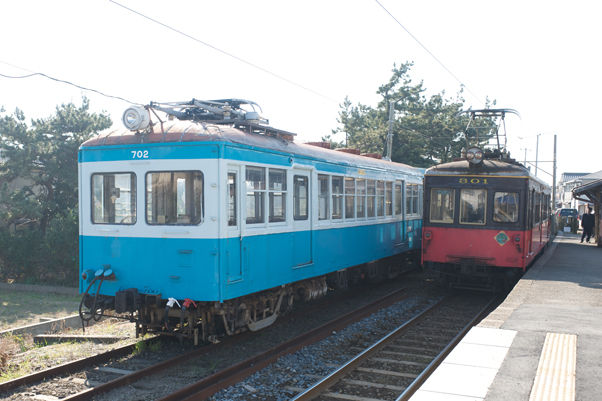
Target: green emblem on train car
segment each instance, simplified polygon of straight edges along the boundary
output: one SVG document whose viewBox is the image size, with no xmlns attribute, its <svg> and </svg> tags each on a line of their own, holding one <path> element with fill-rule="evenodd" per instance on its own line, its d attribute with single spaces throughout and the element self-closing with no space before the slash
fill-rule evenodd
<svg viewBox="0 0 602 401">
<path fill-rule="evenodd" d="M 509 238 L 505 232 L 501 231 L 494 237 L 497 242 L 502 246 L 509 240 Z"/>
</svg>

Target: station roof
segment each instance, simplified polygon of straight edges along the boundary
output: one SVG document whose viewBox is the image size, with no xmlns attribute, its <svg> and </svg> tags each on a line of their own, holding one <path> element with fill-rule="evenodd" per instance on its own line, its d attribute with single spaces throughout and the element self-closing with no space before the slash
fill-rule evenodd
<svg viewBox="0 0 602 401">
<path fill-rule="evenodd" d="M 590 200 L 596 203 L 601 203 L 600 194 L 602 191 L 602 178 L 597 180 L 593 181 L 586 184 L 573 188 L 572 193 L 573 191 L 573 197 L 577 197 L 583 195 L 587 196 Z"/>
</svg>

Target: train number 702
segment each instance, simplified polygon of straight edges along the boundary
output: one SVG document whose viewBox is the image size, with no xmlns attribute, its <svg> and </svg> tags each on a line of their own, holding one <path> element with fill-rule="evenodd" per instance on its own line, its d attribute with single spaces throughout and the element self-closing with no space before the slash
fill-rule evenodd
<svg viewBox="0 0 602 401">
<path fill-rule="evenodd" d="M 136 151 L 137 150 L 132 150 L 131 152 L 133 156 L 133 159 L 138 159 L 149 158 L 149 151 L 147 150 L 143 150 L 145 151 L 140 150 Z"/>
</svg>

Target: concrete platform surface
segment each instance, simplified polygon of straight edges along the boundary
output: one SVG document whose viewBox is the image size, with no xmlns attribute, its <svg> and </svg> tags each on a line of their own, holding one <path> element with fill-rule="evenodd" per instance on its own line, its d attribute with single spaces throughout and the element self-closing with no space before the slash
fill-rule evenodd
<svg viewBox="0 0 602 401">
<path fill-rule="evenodd" d="M 558 236 L 546 254 L 532 267 L 500 306 L 468 334 L 413 397 L 411 401 L 471 401 L 602 400 L 602 249 L 592 244 L 581 244 L 579 235 L 566 234 Z"/>
</svg>

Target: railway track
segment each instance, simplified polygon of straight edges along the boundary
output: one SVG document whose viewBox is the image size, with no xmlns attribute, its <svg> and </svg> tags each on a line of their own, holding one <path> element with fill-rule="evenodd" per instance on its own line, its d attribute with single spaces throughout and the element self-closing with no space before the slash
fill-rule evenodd
<svg viewBox="0 0 602 401">
<path fill-rule="evenodd" d="M 383 338 L 367 349 L 352 347 L 358 354 L 350 357 L 348 361 L 326 377 L 313 377 L 318 381 L 308 389 L 290 387 L 289 389 L 298 393 L 292 401 L 341 399 L 371 401 L 395 400 L 400 401 L 408 400 L 443 360 L 460 341 L 472 326 L 479 322 L 497 298 L 486 301 L 482 300 L 474 302 L 472 297 L 465 294 L 455 294 L 447 297 L 423 312 Z"/>
<path fill-rule="evenodd" d="M 26 387 L 39 382 L 60 376 L 71 375 L 60 379 L 65 385 L 72 384 L 78 392 L 60 400 L 88 400 L 95 396 L 133 383 L 143 377 L 156 374 L 227 346 L 231 346 L 256 333 L 247 332 L 227 339 L 217 344 L 210 344 L 161 362 L 133 371 L 129 371 L 109 366 L 93 366 L 98 364 L 105 365 L 109 361 L 126 357 L 134 352 L 135 344 L 130 345 L 89 358 L 86 358 L 39 372 L 0 384 L 0 395 L 6 392 L 17 388 L 24 393 L 28 391 Z M 277 327 L 306 314 L 314 313 L 328 307 L 335 307 L 337 303 L 354 296 L 349 291 L 335 298 L 287 315 L 278 320 L 271 328 Z M 404 290 L 400 289 L 370 304 L 367 308 L 383 307 L 404 297 Z M 105 372 L 104 377 L 119 377 L 103 382 L 82 379 L 81 372 L 93 370 L 97 372 Z M 255 364 L 264 357 L 259 356 L 253 360 Z M 79 390 L 90 386 L 94 386 L 83 391 Z M 347 321 L 351 323 L 352 319 L 348 316 Z M 145 341 L 152 341 L 152 338 Z"/>
</svg>

